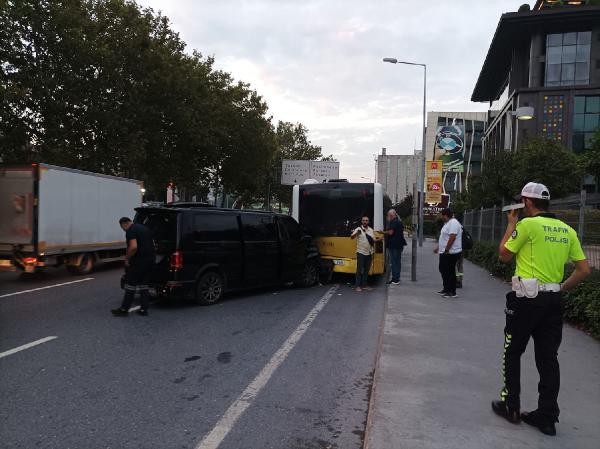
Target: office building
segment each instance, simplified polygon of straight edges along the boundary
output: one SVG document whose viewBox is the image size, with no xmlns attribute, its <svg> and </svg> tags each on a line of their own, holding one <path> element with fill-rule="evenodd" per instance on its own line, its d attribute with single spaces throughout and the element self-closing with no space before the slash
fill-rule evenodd
<svg viewBox="0 0 600 449">
<path fill-rule="evenodd" d="M 490 106 L 484 140 L 484 154 L 501 150 L 517 150 L 531 137 L 541 137 L 557 140 L 577 153 L 581 153 L 588 149 L 594 132 L 600 124 L 600 6 L 590 5 L 597 2 L 580 1 L 564 2 L 538 0 L 532 10 L 522 7 L 519 11 L 502 15 L 474 89 L 471 100 L 477 102 L 488 102 Z M 595 181 L 588 176 L 584 182 L 589 191 L 595 191 Z"/>
<path fill-rule="evenodd" d="M 381 154 L 377 156 L 377 177 L 376 182 L 381 183 L 385 193 L 389 196 L 393 204 L 401 202 L 404 198 L 412 193 L 413 187 L 413 183 L 417 182 L 417 175 L 420 168 L 419 164 L 421 152 L 416 152 L 411 155 L 388 155 L 384 147 Z"/>
<path fill-rule="evenodd" d="M 443 127 L 454 126 L 462 127 L 464 133 L 460 138 L 463 161 L 462 172 L 444 172 L 444 185 L 445 193 L 453 193 L 468 189 L 469 179 L 481 173 L 482 149 L 482 141 L 486 127 L 488 113 L 484 112 L 428 112 L 427 117 L 426 144 L 427 160 L 440 159 L 440 154 L 436 149 L 439 145 L 439 137 L 438 133 Z"/>
</svg>

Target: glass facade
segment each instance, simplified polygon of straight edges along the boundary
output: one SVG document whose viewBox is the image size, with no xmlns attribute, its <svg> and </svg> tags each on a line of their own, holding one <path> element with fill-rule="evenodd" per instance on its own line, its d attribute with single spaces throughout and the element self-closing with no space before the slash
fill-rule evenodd
<svg viewBox="0 0 600 449">
<path fill-rule="evenodd" d="M 586 31 L 582 32 L 577 32 L 557 34 L 548 34 L 546 41 L 546 59 L 545 86 L 561 86 L 588 85 L 590 76 L 590 65 L 591 31 Z"/>
<path fill-rule="evenodd" d="M 600 96 L 574 96 L 574 103 L 573 130 L 573 149 L 576 153 L 580 153 L 590 148 L 592 138 L 595 132 L 600 126 Z"/>
</svg>

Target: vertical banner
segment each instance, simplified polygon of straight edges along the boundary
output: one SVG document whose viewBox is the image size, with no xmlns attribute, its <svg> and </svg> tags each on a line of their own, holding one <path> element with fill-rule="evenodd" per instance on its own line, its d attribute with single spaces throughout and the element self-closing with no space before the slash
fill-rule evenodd
<svg viewBox="0 0 600 449">
<path fill-rule="evenodd" d="M 463 125 L 450 125 L 448 126 L 438 126 L 436 136 L 434 158 L 443 161 L 443 171 L 464 173 L 464 150 L 465 128 Z"/>
<path fill-rule="evenodd" d="M 426 203 L 431 204 L 436 204 L 441 203 L 443 187 L 442 189 L 443 177 L 442 173 L 443 163 L 441 160 L 431 160 L 426 162 Z"/>
</svg>

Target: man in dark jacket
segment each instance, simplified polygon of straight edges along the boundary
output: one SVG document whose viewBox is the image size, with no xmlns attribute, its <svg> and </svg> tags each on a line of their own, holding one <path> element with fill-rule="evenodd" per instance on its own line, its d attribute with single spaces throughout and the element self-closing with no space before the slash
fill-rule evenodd
<svg viewBox="0 0 600 449">
<path fill-rule="evenodd" d="M 404 235 L 404 227 L 395 210 L 390 208 L 387 215 L 388 224 L 387 229 L 385 232 L 385 239 L 386 249 L 391 267 L 392 279 L 387 282 L 396 285 L 400 284 L 401 259 L 403 248 L 407 245 Z"/>
<path fill-rule="evenodd" d="M 147 316 L 149 303 L 148 284 L 148 280 L 154 265 L 155 257 L 155 250 L 151 232 L 146 226 L 136 223 L 135 225 L 130 218 L 124 217 L 119 220 L 120 227 L 125 231 L 127 244 L 125 263 L 126 270 L 124 290 L 125 288 L 124 298 L 121 307 L 110 311 L 115 316 L 126 317 L 133 302 L 136 291 L 140 291 L 140 308 L 137 313 L 142 316 Z"/>
</svg>

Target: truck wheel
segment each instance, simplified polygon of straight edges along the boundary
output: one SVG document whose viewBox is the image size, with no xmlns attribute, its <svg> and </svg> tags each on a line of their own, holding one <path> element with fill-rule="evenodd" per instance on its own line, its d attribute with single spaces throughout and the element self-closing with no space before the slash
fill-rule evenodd
<svg viewBox="0 0 600 449">
<path fill-rule="evenodd" d="M 92 254 L 86 253 L 81 256 L 77 265 L 68 265 L 67 268 L 72 274 L 83 275 L 88 274 L 93 271 L 94 267 L 94 258 Z"/>
<path fill-rule="evenodd" d="M 305 264 L 301 279 L 295 283 L 297 286 L 303 288 L 307 288 L 312 286 L 317 283 L 319 276 L 319 272 L 317 264 L 315 261 L 309 260 Z"/>
<path fill-rule="evenodd" d="M 214 271 L 210 271 L 203 274 L 198 281 L 196 285 L 195 302 L 200 305 L 211 305 L 216 303 L 223 297 L 224 289 L 224 281 L 222 276 L 218 273 Z"/>
</svg>

